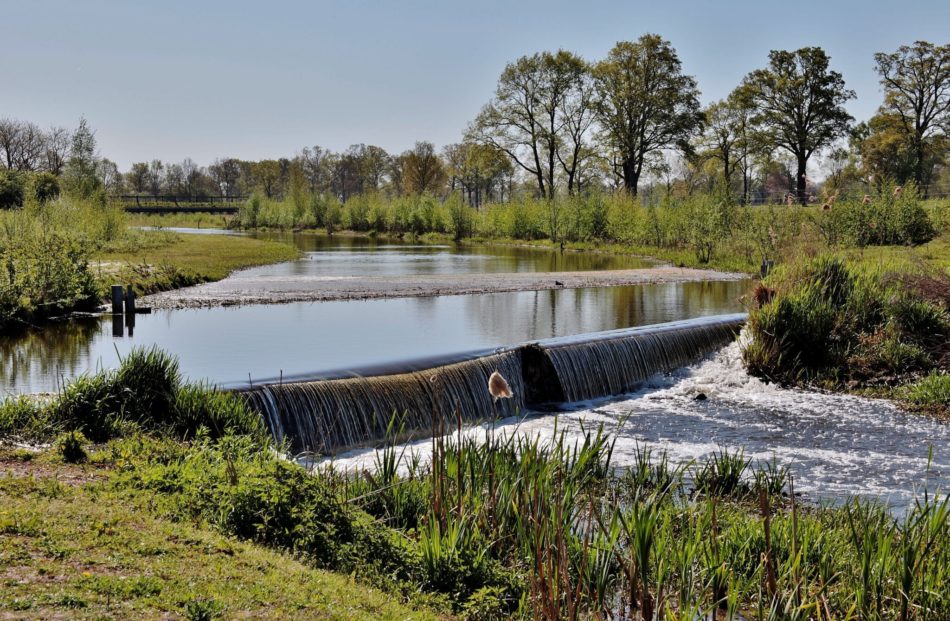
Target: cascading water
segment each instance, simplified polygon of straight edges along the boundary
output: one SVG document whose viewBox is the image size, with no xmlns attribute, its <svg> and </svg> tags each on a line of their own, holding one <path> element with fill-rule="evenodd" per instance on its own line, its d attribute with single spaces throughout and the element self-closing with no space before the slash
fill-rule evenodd
<svg viewBox="0 0 950 621">
<path fill-rule="evenodd" d="M 516 349 L 428 370 L 389 375 L 266 385 L 241 391 L 250 407 L 261 413 L 270 431 L 278 441 L 287 441 L 294 452 L 328 452 L 385 438 L 387 433 L 405 435 L 413 432 L 454 426 L 458 418 L 467 423 L 493 417 L 509 417 L 524 409 L 524 389 L 521 380 L 520 354 Z M 515 397 L 494 402 L 487 391 L 488 377 L 496 370 L 509 380 Z"/>
<path fill-rule="evenodd" d="M 439 430 L 454 426 L 458 420 L 468 423 L 495 418 L 506 418 L 535 405 L 618 395 L 633 390 L 652 375 L 684 366 L 733 340 L 745 319 L 745 315 L 737 314 L 540 341 L 471 359 L 427 369 L 379 376 L 269 384 L 241 390 L 249 406 L 260 413 L 277 441 L 287 441 L 294 452 L 329 453 L 395 435 L 406 436 L 415 432 Z M 509 381 L 515 398 L 493 401 L 487 390 L 488 377 L 497 369 Z"/>
<path fill-rule="evenodd" d="M 539 344 L 552 364 L 560 383 L 561 399 L 547 399 L 573 402 L 626 393 L 635 389 L 656 373 L 668 371 L 690 364 L 708 353 L 733 341 L 746 320 L 744 313 L 636 328 L 547 340 Z"/>
</svg>

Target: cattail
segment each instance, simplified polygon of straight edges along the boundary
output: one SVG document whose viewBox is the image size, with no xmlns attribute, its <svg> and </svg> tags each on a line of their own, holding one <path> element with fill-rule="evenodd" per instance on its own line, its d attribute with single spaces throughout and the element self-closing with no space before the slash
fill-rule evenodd
<svg viewBox="0 0 950 621">
<path fill-rule="evenodd" d="M 488 388 L 489 392 L 495 401 L 501 398 L 511 398 L 513 395 L 509 385 L 505 379 L 498 371 L 494 371 L 489 378 L 488 383 Z"/>
<path fill-rule="evenodd" d="M 862 204 L 867 205 L 871 203 L 871 197 L 867 194 L 865 194 L 863 200 L 862 199 Z"/>
</svg>

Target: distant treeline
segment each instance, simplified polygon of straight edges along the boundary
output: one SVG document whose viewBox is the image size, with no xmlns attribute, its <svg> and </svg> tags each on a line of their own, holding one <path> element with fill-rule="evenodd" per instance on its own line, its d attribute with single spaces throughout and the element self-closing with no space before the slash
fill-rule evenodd
<svg viewBox="0 0 950 621">
<path fill-rule="evenodd" d="M 821 47 L 771 52 L 764 67 L 751 71 L 728 97 L 702 108 L 696 79 L 684 72 L 675 48 L 660 36 L 648 34 L 635 41 L 618 42 L 605 58 L 592 63 L 564 49 L 521 57 L 506 66 L 489 101 L 465 130 L 462 141 L 439 149 L 422 140 L 403 153 L 391 154 L 379 146 L 359 144 L 337 153 L 318 146 L 304 148 L 293 157 L 255 161 L 221 158 L 204 167 L 187 158 L 179 163 L 139 162 L 122 174 L 114 163 L 93 153 L 83 172 L 94 173 L 95 181 L 86 178 L 82 190 L 118 194 L 234 197 L 258 193 L 267 199 L 283 200 L 304 194 L 345 202 L 355 195 L 380 194 L 390 197 L 427 194 L 441 199 L 456 191 L 473 207 L 523 197 L 541 198 L 621 190 L 632 196 L 645 189 L 683 195 L 715 191 L 742 201 L 822 201 L 836 192 L 869 193 L 886 181 L 902 184 L 913 181 L 923 197 L 950 193 L 950 46 L 919 41 L 873 57 L 884 96 L 876 115 L 857 124 L 843 106 L 855 96 Z M 82 143 L 95 140 L 83 121 L 76 133 L 58 127 L 43 131 L 30 122 L 1 120 L 0 137 L 0 185 L 29 185 L 23 173 L 46 172 L 59 178 L 70 172 L 70 162 L 89 153 Z M 814 181 L 808 174 L 820 167 Z M 19 204 L 7 197 L 3 205 Z"/>
</svg>

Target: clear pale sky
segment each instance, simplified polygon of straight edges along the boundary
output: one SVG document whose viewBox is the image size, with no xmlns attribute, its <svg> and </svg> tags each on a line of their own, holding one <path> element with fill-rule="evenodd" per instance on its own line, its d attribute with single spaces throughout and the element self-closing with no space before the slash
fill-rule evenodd
<svg viewBox="0 0 950 621">
<path fill-rule="evenodd" d="M 697 77 L 705 102 L 724 97 L 748 71 L 765 65 L 769 50 L 821 45 L 858 96 L 849 109 L 860 120 L 872 115 L 881 97 L 873 67 L 873 54 L 921 39 L 944 44 L 950 39 L 950 2 L 943 0 L 710 1 L 502 1 L 342 0 L 335 2 L 164 0 L 0 0 L 0 116 L 73 128 L 84 115 L 96 131 L 101 153 L 126 169 L 132 162 L 156 158 L 175 162 L 189 156 L 203 165 L 222 155 L 252 159 L 291 156 L 304 146 L 318 144 L 339 151 L 359 141 L 399 152 L 421 139 L 441 145 L 459 140 L 466 124 L 490 97 L 504 64 L 524 54 L 565 47 L 591 60 L 602 58 L 614 43 L 654 31 L 673 43 L 687 72 Z"/>
</svg>

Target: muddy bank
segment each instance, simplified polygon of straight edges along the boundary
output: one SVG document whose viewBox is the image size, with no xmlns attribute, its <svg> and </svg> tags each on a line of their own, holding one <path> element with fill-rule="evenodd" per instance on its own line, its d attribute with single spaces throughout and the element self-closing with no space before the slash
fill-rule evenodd
<svg viewBox="0 0 950 621">
<path fill-rule="evenodd" d="M 452 275 L 430 275 L 330 277 L 326 276 L 259 277 L 237 274 L 220 281 L 147 296 L 144 303 L 155 308 L 169 309 L 317 301 L 359 300 L 551 290 L 705 281 L 727 281 L 748 279 L 747 274 L 666 266 L 641 269 L 559 272 L 499 273 Z"/>
</svg>

